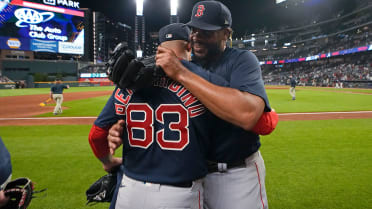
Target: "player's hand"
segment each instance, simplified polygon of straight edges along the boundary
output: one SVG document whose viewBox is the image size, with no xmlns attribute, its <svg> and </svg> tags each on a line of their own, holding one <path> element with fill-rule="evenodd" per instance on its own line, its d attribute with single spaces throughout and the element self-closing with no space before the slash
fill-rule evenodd
<svg viewBox="0 0 372 209">
<path fill-rule="evenodd" d="M 110 149 L 110 154 L 114 155 L 116 149 L 121 146 L 122 142 L 121 137 L 123 130 L 124 124 L 125 126 L 125 122 L 124 120 L 120 120 L 110 128 L 109 131 L 108 137 L 107 137 L 109 149 Z"/>
<path fill-rule="evenodd" d="M 4 206 L 8 202 L 9 198 L 5 196 L 4 191 L 2 190 L 0 190 L 0 207 Z"/>
<path fill-rule="evenodd" d="M 159 46 L 157 50 L 156 59 L 156 65 L 161 67 L 167 75 L 169 77 L 174 80 L 178 81 L 179 78 L 178 78 L 181 73 L 186 69 L 182 64 L 179 59 L 173 51 L 167 48 L 160 46 Z"/>
<path fill-rule="evenodd" d="M 110 173 L 118 167 L 116 166 L 120 166 L 122 163 L 122 158 L 118 157 L 111 157 L 110 161 L 108 163 L 104 163 L 103 166 L 103 167 L 106 172 Z"/>
</svg>

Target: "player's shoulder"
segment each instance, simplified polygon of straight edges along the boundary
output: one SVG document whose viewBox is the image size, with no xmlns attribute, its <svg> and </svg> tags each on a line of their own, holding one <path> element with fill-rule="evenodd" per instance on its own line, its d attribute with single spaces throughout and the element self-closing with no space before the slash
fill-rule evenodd
<svg viewBox="0 0 372 209">
<path fill-rule="evenodd" d="M 255 54 L 248 50 L 239 49 L 233 48 L 227 48 L 225 54 L 225 56 L 224 61 L 230 63 L 234 65 L 247 65 L 251 66 L 255 68 L 260 65 L 258 59 Z"/>
<path fill-rule="evenodd" d="M 183 65 L 188 68 L 190 67 L 193 68 L 197 68 L 198 66 L 198 65 L 190 61 L 184 60 L 180 60 Z"/>
<path fill-rule="evenodd" d="M 248 50 L 233 48 L 226 48 L 225 56 L 229 58 L 241 59 L 246 60 L 254 61 L 258 61 L 258 60 L 255 54 Z"/>
</svg>

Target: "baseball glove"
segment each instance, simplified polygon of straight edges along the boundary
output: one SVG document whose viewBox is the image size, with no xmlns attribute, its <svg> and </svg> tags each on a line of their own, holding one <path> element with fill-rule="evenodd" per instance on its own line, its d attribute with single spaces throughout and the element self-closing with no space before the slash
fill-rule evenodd
<svg viewBox="0 0 372 209">
<path fill-rule="evenodd" d="M 116 84 L 118 84 L 123 73 L 132 59 L 134 59 L 134 56 L 132 51 L 128 49 L 127 44 L 123 43 L 119 43 L 115 48 L 109 60 L 106 64 L 107 69 L 106 73 L 108 76 L 108 78 Z"/>
<path fill-rule="evenodd" d="M 121 76 L 120 81 L 116 84 L 121 88 L 128 88 L 134 90 L 136 90 L 150 86 L 151 86 L 153 80 L 158 77 L 162 76 L 166 75 L 165 74 L 161 68 L 155 66 L 155 56 L 151 56 L 149 57 L 137 59 L 133 59 L 129 64 L 125 71 Z"/>
<path fill-rule="evenodd" d="M 28 178 L 19 178 L 12 181 L 11 181 L 5 186 L 4 191 L 5 196 L 9 197 L 9 200 L 6 205 L 1 208 L 2 209 L 26 209 L 30 203 L 32 198 L 34 198 L 33 194 L 45 191 L 47 189 L 45 189 L 38 191 L 34 191 L 34 185 L 32 181 Z"/>
<path fill-rule="evenodd" d="M 92 184 L 86 192 L 87 199 L 87 203 L 85 204 L 89 205 L 90 203 L 111 202 L 115 189 L 117 181 L 117 177 L 116 172 L 114 173 L 110 173 L 101 177 L 97 181 Z"/>
</svg>

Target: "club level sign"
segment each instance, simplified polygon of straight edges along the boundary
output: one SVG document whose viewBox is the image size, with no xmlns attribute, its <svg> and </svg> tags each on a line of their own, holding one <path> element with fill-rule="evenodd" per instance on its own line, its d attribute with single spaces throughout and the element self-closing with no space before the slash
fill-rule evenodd
<svg viewBox="0 0 372 209">
<path fill-rule="evenodd" d="M 79 6 L 79 2 L 68 0 L 43 0 L 44 4 L 56 6 L 61 6 L 74 8 L 78 9 L 80 8 Z"/>
</svg>

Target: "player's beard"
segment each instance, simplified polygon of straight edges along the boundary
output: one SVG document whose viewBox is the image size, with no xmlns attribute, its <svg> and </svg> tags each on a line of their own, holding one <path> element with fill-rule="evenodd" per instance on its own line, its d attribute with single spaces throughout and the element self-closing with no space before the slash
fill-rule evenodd
<svg viewBox="0 0 372 209">
<path fill-rule="evenodd" d="M 193 51 L 193 60 L 194 60 L 201 63 L 207 64 L 218 59 L 223 52 L 220 48 L 218 42 L 214 43 L 208 43 L 197 41 L 195 41 L 191 40 L 191 44 Z M 194 49 L 197 48 L 197 50 Z"/>
</svg>

